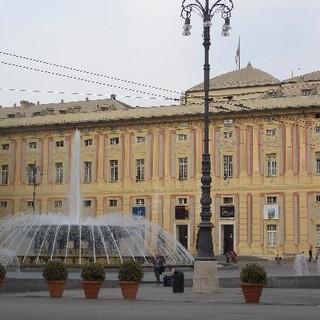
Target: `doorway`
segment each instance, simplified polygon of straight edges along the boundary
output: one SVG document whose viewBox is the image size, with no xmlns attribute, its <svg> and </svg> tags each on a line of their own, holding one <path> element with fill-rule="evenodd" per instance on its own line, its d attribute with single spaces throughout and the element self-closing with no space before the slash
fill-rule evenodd
<svg viewBox="0 0 320 320">
<path fill-rule="evenodd" d="M 234 250 L 234 225 L 222 225 L 223 244 L 223 254 L 226 254 L 228 251 L 233 250 Z"/>
<path fill-rule="evenodd" d="M 188 251 L 188 225 L 176 225 L 176 238 Z"/>
</svg>

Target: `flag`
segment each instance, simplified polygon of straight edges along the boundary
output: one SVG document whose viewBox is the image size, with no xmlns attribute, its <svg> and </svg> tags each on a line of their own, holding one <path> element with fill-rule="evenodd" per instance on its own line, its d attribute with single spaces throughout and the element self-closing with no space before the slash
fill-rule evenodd
<svg viewBox="0 0 320 320">
<path fill-rule="evenodd" d="M 236 51 L 235 60 L 236 66 L 236 70 L 239 70 L 240 68 L 240 35 L 239 37 L 238 46 Z"/>
</svg>

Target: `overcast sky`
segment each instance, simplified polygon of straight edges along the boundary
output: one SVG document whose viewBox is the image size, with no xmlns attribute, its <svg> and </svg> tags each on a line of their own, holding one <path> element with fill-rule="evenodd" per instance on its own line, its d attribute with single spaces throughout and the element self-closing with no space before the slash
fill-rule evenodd
<svg viewBox="0 0 320 320">
<path fill-rule="evenodd" d="M 166 100 L 162 97 L 179 98 L 179 93 L 203 81 L 203 70 L 204 50 L 202 44 L 202 19 L 194 13 L 191 18 L 192 34 L 189 38 L 182 36 L 183 20 L 180 16 L 182 0 L 0 0 L 0 105 L 7 107 L 24 100 L 43 103 L 84 100 L 87 96 L 91 99 L 107 98 L 116 93 L 118 99 L 133 106 L 139 105 L 146 106 L 172 104 L 174 100 Z M 245 67 L 250 60 L 253 67 L 263 70 L 282 80 L 298 75 L 320 70 L 320 0 L 233 0 L 234 4 L 231 20 L 232 29 L 230 37 L 220 37 L 223 20 L 219 13 L 214 17 L 211 32 L 212 43 L 210 53 L 211 77 L 235 70 L 235 57 L 239 35 L 241 39 L 241 67 Z M 36 62 L 30 59 L 35 59 L 89 72 L 77 72 L 73 70 Z M 162 88 L 169 91 L 161 91 L 152 87 Z M 14 55 L 22 56 L 29 59 L 16 58 Z M 91 73 L 97 73 L 103 76 L 95 76 Z M 61 77 L 56 74 L 63 74 L 68 77 Z M 42 71 L 50 71 L 51 75 Z M 144 84 L 139 86 L 132 83 Z M 64 94 L 72 92 L 77 94 Z"/>
</svg>

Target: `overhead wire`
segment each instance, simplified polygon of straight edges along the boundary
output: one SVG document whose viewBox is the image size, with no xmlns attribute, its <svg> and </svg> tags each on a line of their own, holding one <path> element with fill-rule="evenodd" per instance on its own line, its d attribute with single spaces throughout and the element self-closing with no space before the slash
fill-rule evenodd
<svg viewBox="0 0 320 320">
<path fill-rule="evenodd" d="M 63 65 L 38 59 L 15 54 L 3 51 L 0 51 L 0 54 L 7 56 L 13 57 L 30 61 L 55 67 L 62 68 L 64 69 L 86 74 L 105 78 L 122 82 L 129 84 L 140 86 L 151 89 L 156 90 L 167 92 L 173 94 L 180 94 L 180 92 L 173 90 L 146 84 L 119 78 L 102 74 L 101 73 L 91 72 L 86 70 Z"/>
<path fill-rule="evenodd" d="M 0 61 L 0 63 L 6 65 L 24 69 L 38 72 L 46 74 L 53 75 L 60 77 L 71 79 L 85 82 L 104 86 L 118 89 L 122 90 L 129 91 L 152 96 L 152 99 L 158 99 L 175 101 L 179 100 L 178 98 L 174 98 L 159 94 L 155 93 L 150 93 L 145 91 L 133 89 L 133 88 L 122 87 L 98 81 L 79 77 L 70 75 L 42 69 L 40 69 L 32 67 L 4 61 Z"/>
</svg>

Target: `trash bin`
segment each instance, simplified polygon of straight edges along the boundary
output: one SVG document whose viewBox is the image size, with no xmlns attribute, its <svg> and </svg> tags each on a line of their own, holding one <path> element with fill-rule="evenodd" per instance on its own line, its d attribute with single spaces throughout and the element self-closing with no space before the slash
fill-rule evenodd
<svg viewBox="0 0 320 320">
<path fill-rule="evenodd" d="M 184 291 L 184 273 L 180 271 L 175 271 L 173 275 L 172 284 L 173 293 L 183 293 Z"/>
</svg>

